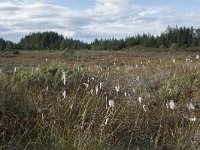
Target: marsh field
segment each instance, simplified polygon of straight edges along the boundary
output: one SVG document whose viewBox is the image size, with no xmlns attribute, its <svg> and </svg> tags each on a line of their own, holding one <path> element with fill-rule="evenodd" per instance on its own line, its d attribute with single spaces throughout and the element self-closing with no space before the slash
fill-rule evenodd
<svg viewBox="0 0 200 150">
<path fill-rule="evenodd" d="M 72 53 L 66 53 L 63 51 L 21 51 L 19 55 L 7 56 L 0 56 L 0 149 L 49 149 L 90 150 L 154 150 L 200 150 L 200 63 L 199 52 L 191 52 L 177 51 L 174 55 L 169 51 L 142 51 L 83 51 L 85 50 Z"/>
</svg>

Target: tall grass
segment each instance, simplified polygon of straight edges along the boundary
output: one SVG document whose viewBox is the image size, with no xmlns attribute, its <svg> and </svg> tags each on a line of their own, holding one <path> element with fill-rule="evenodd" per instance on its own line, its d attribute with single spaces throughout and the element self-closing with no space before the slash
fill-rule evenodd
<svg viewBox="0 0 200 150">
<path fill-rule="evenodd" d="M 199 122 L 200 114 L 199 110 L 200 80 L 200 71 L 186 64 L 167 62 L 160 63 L 155 62 L 151 63 L 146 63 L 137 67 L 124 65 L 113 65 L 108 69 L 100 66 L 76 67 L 69 68 L 62 64 L 55 63 L 46 67 L 40 66 L 37 68 L 23 67 L 19 68 L 15 74 L 6 74 L 0 73 L 0 149 L 74 149 L 78 150 L 99 149 L 119 150 L 124 149 L 139 149 L 143 150 L 160 149 L 200 149 L 200 126 Z M 165 107 L 172 99 L 175 104 L 175 110 Z M 189 110 L 186 105 L 191 102 L 195 106 L 195 110 Z M 64 85 L 61 77 L 64 71 L 66 75 L 66 85 Z M 109 100 L 114 100 L 114 107 L 109 107 Z M 66 90 L 66 98 L 61 94 Z M 189 120 L 193 117 L 197 117 L 195 121 Z M 119 91 L 114 90 L 116 86 L 119 86 Z M 140 103 L 138 100 L 140 96 Z"/>
</svg>

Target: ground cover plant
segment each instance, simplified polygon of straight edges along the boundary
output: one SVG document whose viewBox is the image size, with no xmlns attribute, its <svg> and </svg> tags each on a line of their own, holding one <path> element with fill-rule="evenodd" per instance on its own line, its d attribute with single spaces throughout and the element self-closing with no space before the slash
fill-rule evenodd
<svg viewBox="0 0 200 150">
<path fill-rule="evenodd" d="M 177 53 L 173 59 L 171 53 L 164 55 L 160 52 L 89 52 L 79 53 L 66 57 L 50 54 L 33 52 L 28 54 L 23 52 L 14 58 L 3 58 L 0 74 L 0 149 L 74 149 L 78 150 L 99 149 L 111 150 L 132 149 L 148 150 L 153 149 L 189 149 L 193 150 L 200 149 L 200 125 L 199 121 L 200 115 L 200 62 L 198 53 Z M 25 58 L 23 63 L 21 57 Z"/>
</svg>

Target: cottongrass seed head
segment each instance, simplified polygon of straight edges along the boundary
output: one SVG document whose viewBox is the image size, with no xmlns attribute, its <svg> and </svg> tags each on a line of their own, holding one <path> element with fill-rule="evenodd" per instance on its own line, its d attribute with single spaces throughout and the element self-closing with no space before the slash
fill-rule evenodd
<svg viewBox="0 0 200 150">
<path fill-rule="evenodd" d="M 169 103 L 169 108 L 171 109 L 175 109 L 175 104 L 173 100 L 172 99 Z"/>
<path fill-rule="evenodd" d="M 62 95 L 65 100 L 66 96 L 66 90 L 64 90 L 62 94 Z"/>
<path fill-rule="evenodd" d="M 190 111 L 195 109 L 195 106 L 190 102 L 191 103 L 187 104 L 188 110 L 190 110 Z"/>
<path fill-rule="evenodd" d="M 115 106 L 114 100 L 109 100 L 109 106 L 110 108 L 114 108 Z"/>
<path fill-rule="evenodd" d="M 138 100 L 141 105 L 142 102 L 142 97 L 139 97 Z"/>
</svg>

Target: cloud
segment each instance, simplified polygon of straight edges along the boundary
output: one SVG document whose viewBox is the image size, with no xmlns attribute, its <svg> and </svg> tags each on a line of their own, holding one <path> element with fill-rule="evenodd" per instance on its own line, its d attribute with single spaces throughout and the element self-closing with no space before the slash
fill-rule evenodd
<svg viewBox="0 0 200 150">
<path fill-rule="evenodd" d="M 192 11 L 185 14 L 169 7 L 152 7 L 144 6 L 136 4 L 131 0 L 96 0 L 95 4 L 89 8 L 84 10 L 76 10 L 66 6 L 52 4 L 50 0 L 0 0 L 0 37 L 15 41 L 17 42 L 23 36 L 31 32 L 46 31 L 55 31 L 68 37 L 72 37 L 80 39 L 86 41 L 90 41 L 96 38 L 110 38 L 115 37 L 120 38 L 124 37 L 128 35 L 134 35 L 140 33 L 149 32 L 154 34 L 158 34 L 162 31 L 169 25 L 173 26 L 177 24 L 184 25 L 189 25 L 191 22 L 194 26 L 199 24 L 200 22 L 199 20 L 193 18 L 199 18 L 199 13 Z"/>
<path fill-rule="evenodd" d="M 138 14 L 141 16 L 150 15 L 159 13 L 161 10 L 160 8 L 145 8 L 145 9 L 139 12 Z"/>
</svg>

